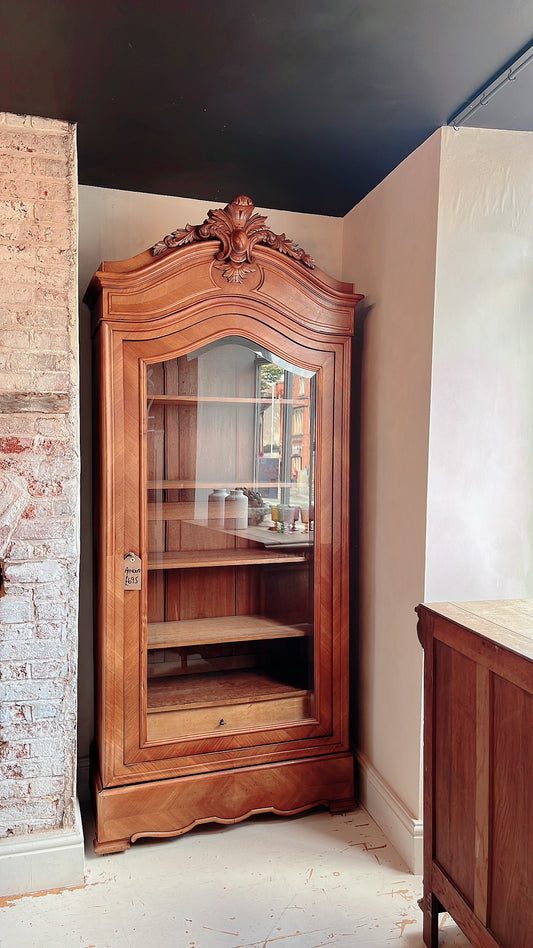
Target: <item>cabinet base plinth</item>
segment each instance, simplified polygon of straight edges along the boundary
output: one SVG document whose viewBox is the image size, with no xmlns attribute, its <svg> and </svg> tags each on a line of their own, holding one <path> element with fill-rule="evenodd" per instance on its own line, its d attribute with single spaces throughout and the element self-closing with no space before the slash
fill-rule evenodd
<svg viewBox="0 0 533 948">
<path fill-rule="evenodd" d="M 130 848 L 130 839 L 122 839 L 105 842 L 100 842 L 96 835 L 93 842 L 95 853 L 101 855 L 111 854 L 123 852 Z"/>
<path fill-rule="evenodd" d="M 255 814 L 270 812 L 290 816 L 319 805 L 326 805 L 333 814 L 355 808 L 353 765 L 353 757 L 349 753 L 193 775 L 118 787 L 104 788 L 95 765 L 91 777 L 96 820 L 95 853 L 120 852 L 140 837 L 164 837 L 180 835 L 203 823 L 212 822 L 227 824 L 239 822 Z"/>
</svg>

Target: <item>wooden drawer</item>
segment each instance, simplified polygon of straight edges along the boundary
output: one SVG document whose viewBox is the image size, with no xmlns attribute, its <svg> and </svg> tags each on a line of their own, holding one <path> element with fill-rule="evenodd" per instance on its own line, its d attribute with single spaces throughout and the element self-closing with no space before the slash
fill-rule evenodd
<svg viewBox="0 0 533 948">
<path fill-rule="evenodd" d="M 274 725 L 303 720 L 308 716 L 308 692 L 300 692 L 293 696 L 252 702 L 187 709 L 153 711 L 148 714 L 147 727 L 147 741 L 157 741 L 224 732 L 228 730 L 235 730 Z"/>
</svg>

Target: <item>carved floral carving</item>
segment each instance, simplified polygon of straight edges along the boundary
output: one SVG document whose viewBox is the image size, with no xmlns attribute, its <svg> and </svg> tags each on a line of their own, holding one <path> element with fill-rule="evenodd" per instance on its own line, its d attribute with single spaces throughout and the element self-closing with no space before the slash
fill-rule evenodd
<svg viewBox="0 0 533 948">
<path fill-rule="evenodd" d="M 229 283 L 242 283 L 250 273 L 255 272 L 253 250 L 256 244 L 264 244 L 301 262 L 305 266 L 313 270 L 315 264 L 313 258 L 284 234 L 276 235 L 265 225 L 266 217 L 257 213 L 253 215 L 254 205 L 249 197 L 242 195 L 237 197 L 224 208 L 209 210 L 206 220 L 200 225 L 195 226 L 188 224 L 183 229 L 179 229 L 166 236 L 152 248 L 153 255 L 158 256 L 172 249 L 200 240 L 217 239 L 221 241 L 221 249 L 216 255 L 224 277 Z"/>
</svg>

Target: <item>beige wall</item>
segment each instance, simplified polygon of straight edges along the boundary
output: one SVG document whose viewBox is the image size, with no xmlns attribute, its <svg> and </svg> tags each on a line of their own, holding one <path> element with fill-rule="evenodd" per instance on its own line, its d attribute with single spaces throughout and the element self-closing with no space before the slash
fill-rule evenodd
<svg viewBox="0 0 533 948">
<path fill-rule="evenodd" d="M 405 161 L 345 218 L 343 279 L 355 281 L 358 291 L 366 294 L 362 390 L 360 640 L 360 727 L 357 741 L 364 765 L 368 764 L 378 776 L 386 794 L 389 790 L 415 820 L 420 816 L 420 751 L 422 652 L 416 637 L 415 607 L 424 597 L 427 471 L 440 139 L 438 132 Z"/>
<path fill-rule="evenodd" d="M 364 800 L 412 866 L 421 853 L 415 842 L 421 810 L 420 740 L 422 651 L 417 641 L 414 608 L 419 601 L 533 597 L 533 182 L 533 137 L 531 133 L 445 128 L 434 134 L 345 218 L 344 276 L 366 295 L 362 414 L 360 674 L 360 725 L 358 739 Z"/>
<path fill-rule="evenodd" d="M 429 601 L 532 597 L 533 590 L 533 133 L 464 128 L 459 130 L 443 129 L 440 193 L 429 464 L 426 596 Z"/>
</svg>

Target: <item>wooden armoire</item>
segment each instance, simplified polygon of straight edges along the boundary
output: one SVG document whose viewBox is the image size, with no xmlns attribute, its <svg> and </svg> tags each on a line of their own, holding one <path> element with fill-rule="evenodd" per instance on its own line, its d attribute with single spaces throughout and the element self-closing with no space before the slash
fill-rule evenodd
<svg viewBox="0 0 533 948">
<path fill-rule="evenodd" d="M 207 820 L 230 824 L 256 813 L 293 814 L 322 803 L 337 811 L 354 806 L 353 761 L 348 742 L 348 662 L 350 357 L 357 296 L 351 286 L 321 273 L 310 256 L 283 235 L 274 234 L 248 198 L 241 195 L 225 208 L 211 211 L 203 224 L 175 231 L 149 250 L 127 260 L 101 264 L 84 298 L 92 310 L 95 378 L 96 658 L 96 734 L 92 768 L 97 853 L 123 850 L 139 837 L 177 835 Z"/>
</svg>

